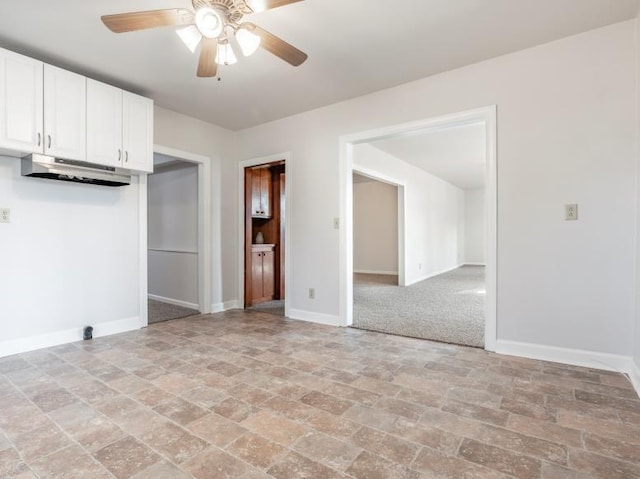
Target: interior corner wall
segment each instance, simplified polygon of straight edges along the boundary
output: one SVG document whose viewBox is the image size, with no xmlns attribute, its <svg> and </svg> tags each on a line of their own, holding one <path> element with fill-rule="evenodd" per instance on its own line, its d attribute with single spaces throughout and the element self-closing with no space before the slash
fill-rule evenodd
<svg viewBox="0 0 640 479">
<path fill-rule="evenodd" d="M 198 303 L 198 165 L 188 163 L 177 169 L 163 170 L 148 176 L 148 269 L 149 273 L 148 292 L 151 297 L 197 309 Z"/>
<path fill-rule="evenodd" d="M 636 194 L 637 198 L 636 205 L 636 252 L 635 285 L 636 298 L 635 305 L 635 322 L 634 349 L 632 371 L 636 391 L 640 394 L 640 144 L 637 144 L 636 159 Z M 636 82 L 636 130 L 639 139 L 640 137 L 640 77 Z M 636 19 L 636 72 L 640 72 L 640 19 Z"/>
<path fill-rule="evenodd" d="M 455 268 L 461 264 L 462 256 L 459 246 L 464 240 L 464 194 L 463 190 L 421 169 L 388 154 L 365 143 L 353 146 L 353 168 L 376 172 L 387 178 L 392 178 L 400 184 L 404 185 L 405 193 L 405 284 L 409 285 L 435 275 Z"/>
<path fill-rule="evenodd" d="M 629 205 L 635 203 L 636 146 L 636 21 L 626 21 L 476 64 L 237 132 L 237 156 L 239 160 L 264 156 L 283 151 L 291 152 L 294 175 L 291 184 L 292 307 L 309 313 L 333 316 L 340 325 L 340 232 L 333 228 L 333 218 L 341 215 L 340 166 L 340 138 L 351 134 L 497 104 L 498 220 L 497 245 L 497 341 L 626 356 L 633 355 L 635 226 L 628 216 Z M 580 220 L 564 222 L 564 204 L 579 203 Z M 316 299 L 308 299 L 308 287 L 315 287 Z"/>
<path fill-rule="evenodd" d="M 154 108 L 154 144 L 204 156 L 211 158 L 212 224 L 212 307 L 214 311 L 224 309 L 231 305 L 237 304 L 238 297 L 238 267 L 239 241 L 236 234 L 238 230 L 237 209 L 237 164 L 232 160 L 235 156 L 235 135 L 232 131 L 159 107 Z"/>
<path fill-rule="evenodd" d="M 373 181 L 353 183 L 353 244 L 354 272 L 398 275 L 398 187 L 381 182 L 372 180 Z"/>
<path fill-rule="evenodd" d="M 465 198 L 465 227 L 464 236 L 465 238 L 464 263 L 474 265 L 485 265 L 486 259 L 486 222 L 485 191 L 484 187 L 464 190 Z"/>
<path fill-rule="evenodd" d="M 135 175 L 131 185 L 118 188 L 105 187 L 21 176 L 21 160 L 16 158 L 0 157 L 0 205 L 11 209 L 11 222 L 0 226 L 0 356 L 82 339 L 82 329 L 88 325 L 94 326 L 94 337 L 142 326 L 139 309 L 139 259 L 140 250 L 139 203 L 140 185 Z"/>
</svg>

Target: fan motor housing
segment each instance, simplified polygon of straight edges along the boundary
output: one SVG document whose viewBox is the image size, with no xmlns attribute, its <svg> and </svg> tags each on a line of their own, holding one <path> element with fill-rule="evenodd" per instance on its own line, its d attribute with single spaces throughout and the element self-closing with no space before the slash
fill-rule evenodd
<svg viewBox="0 0 640 479">
<path fill-rule="evenodd" d="M 238 23 L 245 14 L 254 13 L 243 0 L 192 0 L 192 4 L 195 11 L 197 11 L 202 8 L 212 8 L 223 11 L 228 21 L 234 23 Z"/>
</svg>

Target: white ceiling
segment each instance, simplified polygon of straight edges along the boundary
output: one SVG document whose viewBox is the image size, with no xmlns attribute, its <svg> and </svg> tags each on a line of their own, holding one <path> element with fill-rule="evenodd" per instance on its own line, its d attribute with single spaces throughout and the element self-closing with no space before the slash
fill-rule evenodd
<svg viewBox="0 0 640 479">
<path fill-rule="evenodd" d="M 484 123 L 473 124 L 396 137 L 370 143 L 370 145 L 401 160 L 418 167 L 442 179 L 463 189 L 482 188 L 485 183 L 486 150 L 485 129 Z"/>
<path fill-rule="evenodd" d="M 121 34 L 110 33 L 101 23 L 100 15 L 133 11 L 191 6 L 189 0 L 0 0 L 0 45 L 151 97 L 161 106 L 231 129 L 240 129 L 326 105 L 609 24 L 636 17 L 639 0 L 392 0 L 309 0 L 253 15 L 249 19 L 308 53 L 310 59 L 300 67 L 294 68 L 263 50 L 223 70 L 223 81 L 196 78 L 197 55 L 191 54 L 169 28 Z"/>
</svg>

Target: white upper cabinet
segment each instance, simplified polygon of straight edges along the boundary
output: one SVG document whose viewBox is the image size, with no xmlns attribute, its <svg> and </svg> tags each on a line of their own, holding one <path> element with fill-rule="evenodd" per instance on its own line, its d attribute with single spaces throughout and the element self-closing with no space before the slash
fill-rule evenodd
<svg viewBox="0 0 640 479">
<path fill-rule="evenodd" d="M 49 65 L 44 65 L 44 154 L 61 158 L 86 161 L 86 77 Z"/>
<path fill-rule="evenodd" d="M 21 156 L 31 153 L 40 153 L 64 159 L 82 161 L 143 172 L 153 172 L 153 101 L 120 89 L 0 48 L 0 155 Z"/>
<path fill-rule="evenodd" d="M 31 153 L 42 153 L 43 147 L 43 63 L 32 59 L 0 48 L 0 153 L 14 155 L 19 155 Z"/>
<path fill-rule="evenodd" d="M 100 164 L 145 172 L 153 172 L 153 101 L 149 99 L 127 92 L 103 83 L 88 79 L 87 84 L 87 161 Z"/>
<path fill-rule="evenodd" d="M 140 171 L 153 172 L 153 101 L 149 99 L 127 92 L 123 92 L 123 133 L 124 167 Z"/>
<path fill-rule="evenodd" d="M 122 167 L 124 154 L 123 147 L 123 91 L 115 87 L 87 78 L 87 161 L 110 166 Z"/>
</svg>

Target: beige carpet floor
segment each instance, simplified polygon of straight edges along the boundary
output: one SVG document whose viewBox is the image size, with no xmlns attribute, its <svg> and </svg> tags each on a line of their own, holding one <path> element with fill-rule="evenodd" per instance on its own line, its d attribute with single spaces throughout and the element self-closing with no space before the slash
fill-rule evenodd
<svg viewBox="0 0 640 479">
<path fill-rule="evenodd" d="M 366 275 L 360 274 L 354 275 L 353 327 L 411 337 L 476 347 L 484 347 L 485 301 L 485 268 L 481 266 L 464 266 L 453 271 L 436 276 L 407 287 L 397 286 L 397 276 Z"/>
</svg>

